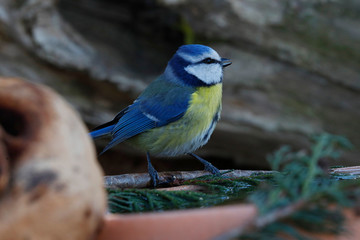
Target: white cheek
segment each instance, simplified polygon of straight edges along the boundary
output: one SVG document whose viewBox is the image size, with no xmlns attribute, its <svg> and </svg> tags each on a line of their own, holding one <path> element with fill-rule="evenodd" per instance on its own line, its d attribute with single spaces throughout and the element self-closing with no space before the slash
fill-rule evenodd
<svg viewBox="0 0 360 240">
<path fill-rule="evenodd" d="M 222 74 L 223 74 L 221 65 L 216 63 L 212 64 L 207 64 L 203 63 L 205 64 L 190 65 L 185 68 L 185 71 L 195 76 L 207 84 L 213 84 L 220 83 L 222 79 Z"/>
</svg>

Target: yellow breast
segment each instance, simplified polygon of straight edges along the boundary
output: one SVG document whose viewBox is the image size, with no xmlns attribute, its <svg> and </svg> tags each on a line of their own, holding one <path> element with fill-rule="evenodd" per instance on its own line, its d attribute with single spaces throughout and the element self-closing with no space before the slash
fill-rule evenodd
<svg viewBox="0 0 360 240">
<path fill-rule="evenodd" d="M 199 87 L 196 92 L 193 93 L 191 99 L 189 107 L 185 114 L 184 118 L 189 118 L 193 120 L 193 124 L 197 126 L 199 132 L 208 128 L 212 121 L 215 114 L 221 109 L 222 87 L 222 83 L 207 87 Z"/>
<path fill-rule="evenodd" d="M 198 87 L 196 91 L 192 94 L 189 106 L 183 117 L 176 121 L 162 127 L 152 129 L 137 136 L 131 139 L 130 142 L 144 150 L 150 152 L 150 154 L 168 156 L 175 156 L 192 152 L 203 145 L 207 142 L 215 126 L 221 110 L 222 84 L 221 83 L 207 87 Z"/>
</svg>

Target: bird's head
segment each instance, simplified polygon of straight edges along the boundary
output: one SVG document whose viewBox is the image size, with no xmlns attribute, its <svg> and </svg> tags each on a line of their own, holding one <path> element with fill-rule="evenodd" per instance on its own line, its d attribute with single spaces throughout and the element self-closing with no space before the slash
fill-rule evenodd
<svg viewBox="0 0 360 240">
<path fill-rule="evenodd" d="M 211 48 L 203 45 L 195 44 L 181 46 L 170 60 L 165 71 L 165 75 L 169 80 L 178 82 L 185 85 L 192 86 L 210 86 L 222 82 L 223 74 L 223 68 L 230 65 L 231 63 L 229 59 L 221 58 L 217 52 Z"/>
</svg>

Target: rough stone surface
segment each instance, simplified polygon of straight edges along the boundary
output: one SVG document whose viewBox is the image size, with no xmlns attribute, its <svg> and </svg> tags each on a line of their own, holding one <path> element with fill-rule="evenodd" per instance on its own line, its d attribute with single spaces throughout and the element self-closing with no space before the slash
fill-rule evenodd
<svg viewBox="0 0 360 240">
<path fill-rule="evenodd" d="M 346 136 L 354 143 L 355 149 L 335 165 L 357 164 L 360 154 L 359 148 L 360 142 L 360 3 L 356 0 L 343 1 L 319 0 L 261 0 L 257 1 L 245 0 L 208 0 L 108 1 L 71 1 L 67 0 L 53 1 L 17 1 L 5 0 L 0 3 L 0 75 L 24 77 L 50 86 L 62 94 L 80 111 L 85 121 L 91 126 L 110 120 L 114 114 L 132 101 L 150 81 L 163 71 L 167 61 L 179 45 L 192 42 L 208 44 L 216 49 L 222 56 L 231 58 L 234 64 L 226 69 L 224 83 L 224 109 L 220 123 L 208 145 L 198 152 L 220 167 L 265 167 L 265 156 L 283 144 L 290 144 L 297 148 L 309 147 L 309 135 L 325 131 Z M 122 145 L 103 156 L 104 164 L 112 172 L 145 171 L 146 165 L 142 158 L 134 158 L 131 164 L 127 159 L 143 155 Z M 158 161 L 158 168 L 191 169 L 187 164 L 192 162 L 186 158 L 183 163 L 179 159 L 174 162 Z M 114 170 L 116 162 L 120 169 Z"/>
</svg>

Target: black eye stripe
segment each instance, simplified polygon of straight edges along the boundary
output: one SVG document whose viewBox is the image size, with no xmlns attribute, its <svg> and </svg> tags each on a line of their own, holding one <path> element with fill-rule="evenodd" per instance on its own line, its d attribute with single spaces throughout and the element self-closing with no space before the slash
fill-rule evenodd
<svg viewBox="0 0 360 240">
<path fill-rule="evenodd" d="M 206 58 L 203 60 L 199 62 L 202 63 L 211 64 L 214 63 L 220 63 L 220 62 L 214 59 L 210 58 Z"/>
</svg>

